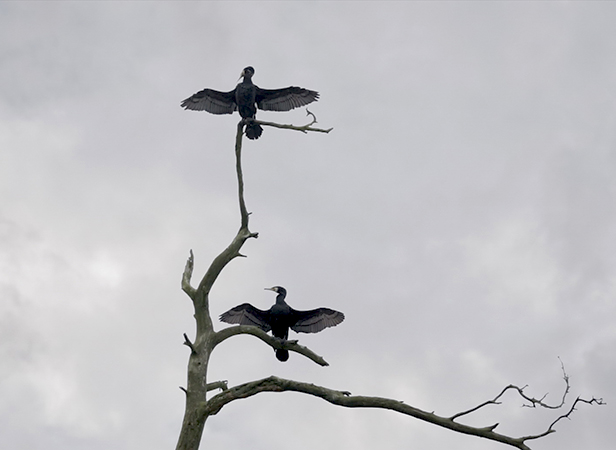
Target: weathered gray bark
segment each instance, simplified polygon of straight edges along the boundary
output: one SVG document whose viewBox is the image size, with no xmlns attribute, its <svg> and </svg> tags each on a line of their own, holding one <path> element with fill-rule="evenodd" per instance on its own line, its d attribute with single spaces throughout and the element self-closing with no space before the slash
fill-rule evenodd
<svg viewBox="0 0 616 450">
<path fill-rule="evenodd" d="M 563 407 L 569 390 L 568 376 L 562 368 L 566 385 L 561 404 L 553 406 L 547 405 L 540 399 L 528 397 L 522 388 L 512 385 L 507 386 L 493 399 L 484 402 L 473 408 L 445 417 L 407 405 L 402 401 L 378 397 L 352 396 L 349 392 L 334 390 L 312 384 L 278 378 L 273 376 L 228 388 L 226 381 L 207 382 L 208 364 L 211 353 L 218 344 L 231 337 L 241 334 L 253 335 L 274 348 L 282 348 L 299 353 L 320 365 L 327 366 L 327 362 L 309 349 L 300 345 L 295 341 L 281 341 L 255 327 L 247 326 L 236 326 L 214 331 L 209 309 L 209 293 L 218 276 L 227 264 L 236 257 L 243 256 L 240 251 L 246 240 L 259 236 L 249 231 L 249 216 L 244 199 L 244 189 L 241 160 L 243 121 L 238 124 L 235 146 L 236 166 L 241 223 L 239 230 L 230 245 L 215 258 L 196 289 L 191 286 L 194 258 L 191 250 L 182 279 L 182 289 L 192 299 L 196 324 L 196 336 L 193 343 L 185 333 L 185 343 L 191 350 L 188 365 L 187 387 L 182 389 L 186 395 L 185 413 L 176 450 L 198 450 L 207 418 L 218 413 L 225 405 L 235 400 L 246 398 L 262 392 L 299 392 L 319 397 L 335 405 L 353 408 L 376 408 L 392 410 L 457 432 L 476 436 L 498 442 L 524 450 L 530 450 L 526 441 L 541 438 L 555 431 L 554 426 L 561 420 L 570 416 L 580 402 L 591 404 L 603 404 L 602 400 L 593 398 L 589 400 L 577 398 L 566 413 L 558 417 L 542 433 L 514 438 L 494 432 L 498 424 L 477 427 L 461 424 L 457 420 L 489 405 L 501 404 L 499 400 L 508 390 L 514 390 L 527 402 L 525 406 L 555 409 Z M 312 114 L 313 120 L 310 124 L 300 127 L 263 122 L 259 124 L 305 132 L 310 131 L 328 132 L 332 130 L 310 128 L 317 121 Z M 207 392 L 215 389 L 223 391 L 207 400 Z"/>
<path fill-rule="evenodd" d="M 186 397 L 185 414 L 176 450 L 198 450 L 207 416 L 205 408 L 207 399 L 208 385 L 207 381 L 208 365 L 211 352 L 216 344 L 216 333 L 214 332 L 209 310 L 209 293 L 219 274 L 230 261 L 241 255 L 240 250 L 247 239 L 257 237 L 257 233 L 250 232 L 248 226 L 248 215 L 243 196 L 243 179 L 241 166 L 242 122 L 238 126 L 235 148 L 241 219 L 241 225 L 236 236 L 228 247 L 214 259 L 196 290 L 190 284 L 193 268 L 193 257 L 192 250 L 184 272 L 182 282 L 182 289 L 191 298 L 194 308 L 194 315 L 196 322 L 196 337 L 192 343 L 185 334 L 185 342 L 191 350 L 188 366 L 187 386 L 184 390 Z"/>
</svg>

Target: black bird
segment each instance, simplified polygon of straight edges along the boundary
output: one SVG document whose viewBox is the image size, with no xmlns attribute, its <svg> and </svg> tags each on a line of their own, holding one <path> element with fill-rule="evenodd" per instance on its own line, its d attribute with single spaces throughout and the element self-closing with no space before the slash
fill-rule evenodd
<svg viewBox="0 0 616 450">
<path fill-rule="evenodd" d="M 270 288 L 264 288 L 278 293 L 275 304 L 267 311 L 260 310 L 248 303 L 241 304 L 224 313 L 220 317 L 221 321 L 235 324 L 256 326 L 266 332 L 271 330 L 274 337 L 284 340 L 288 339 L 289 327 L 296 332 L 311 333 L 317 333 L 328 327 L 332 327 L 344 321 L 344 314 L 328 308 L 321 308 L 305 311 L 294 310 L 284 300 L 287 293 L 286 289 L 279 286 Z M 277 349 L 276 354 L 277 359 L 284 362 L 288 360 L 289 354 L 287 350 Z"/>
<path fill-rule="evenodd" d="M 273 111 L 288 111 L 298 107 L 306 105 L 317 100 L 319 96 L 318 92 L 292 86 L 285 88 L 269 90 L 260 88 L 252 83 L 252 77 L 255 73 L 254 68 L 249 66 L 244 69 L 241 74 L 243 81 L 237 85 L 234 90 L 227 92 L 221 92 L 211 89 L 204 89 L 194 94 L 182 102 L 181 106 L 188 110 L 206 111 L 215 114 L 231 114 L 237 110 L 243 119 L 256 119 L 257 108 L 262 110 Z M 258 139 L 262 132 L 262 126 L 249 120 L 246 127 L 246 136 L 250 139 Z"/>
</svg>

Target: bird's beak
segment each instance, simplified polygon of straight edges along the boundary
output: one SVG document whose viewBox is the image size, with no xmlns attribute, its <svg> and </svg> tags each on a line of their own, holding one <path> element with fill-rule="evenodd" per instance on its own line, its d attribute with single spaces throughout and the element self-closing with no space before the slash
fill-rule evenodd
<svg viewBox="0 0 616 450">
<path fill-rule="evenodd" d="M 272 286 L 272 288 L 264 288 L 264 290 L 270 290 L 275 292 L 275 290 Z"/>
<path fill-rule="evenodd" d="M 245 72 L 243 69 L 238 79 L 238 81 L 244 77 L 245 76 Z"/>
</svg>

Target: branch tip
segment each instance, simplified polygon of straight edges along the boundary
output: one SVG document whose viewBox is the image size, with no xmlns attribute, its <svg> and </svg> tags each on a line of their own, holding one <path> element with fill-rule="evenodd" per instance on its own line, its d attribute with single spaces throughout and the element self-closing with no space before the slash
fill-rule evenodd
<svg viewBox="0 0 616 450">
<path fill-rule="evenodd" d="M 488 431 L 492 431 L 498 427 L 499 423 L 497 423 L 483 428 L 481 429 Z"/>
</svg>

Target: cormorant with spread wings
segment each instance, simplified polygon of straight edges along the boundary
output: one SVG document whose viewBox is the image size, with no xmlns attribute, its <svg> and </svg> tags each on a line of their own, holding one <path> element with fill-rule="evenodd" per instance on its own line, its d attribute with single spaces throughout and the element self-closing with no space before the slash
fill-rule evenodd
<svg viewBox="0 0 616 450">
<path fill-rule="evenodd" d="M 278 89 L 262 89 L 252 83 L 252 77 L 255 73 L 254 68 L 249 66 L 242 71 L 243 81 L 237 85 L 234 90 L 227 92 L 222 92 L 211 89 L 204 89 L 194 94 L 183 101 L 180 106 L 188 110 L 205 111 L 215 114 L 231 114 L 237 110 L 243 119 L 247 119 L 246 136 L 250 139 L 258 139 L 261 135 L 263 130 L 259 124 L 255 123 L 257 109 L 272 111 L 288 111 L 308 104 L 317 100 L 319 96 L 318 92 L 294 86 Z"/>
<path fill-rule="evenodd" d="M 311 333 L 317 333 L 328 327 L 336 326 L 344 320 L 344 314 L 328 308 L 320 308 L 304 311 L 295 310 L 284 301 L 287 293 L 285 288 L 278 286 L 267 289 L 278 293 L 275 304 L 267 311 L 260 310 L 248 303 L 241 304 L 224 313 L 220 317 L 221 321 L 235 324 L 256 326 L 266 332 L 272 331 L 273 336 L 283 340 L 288 340 L 289 328 L 296 332 Z M 283 362 L 288 360 L 289 356 L 288 350 L 276 349 L 276 358 Z"/>
</svg>

